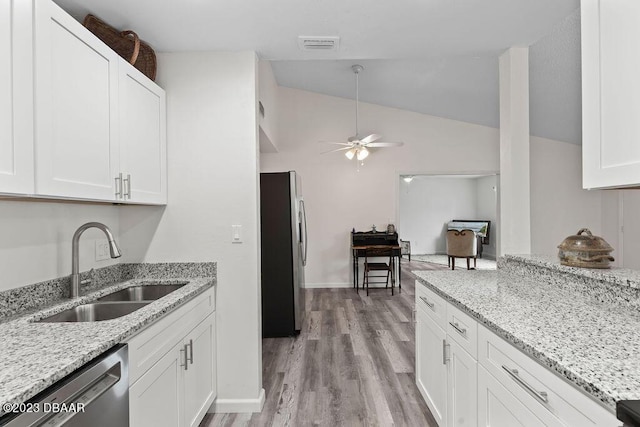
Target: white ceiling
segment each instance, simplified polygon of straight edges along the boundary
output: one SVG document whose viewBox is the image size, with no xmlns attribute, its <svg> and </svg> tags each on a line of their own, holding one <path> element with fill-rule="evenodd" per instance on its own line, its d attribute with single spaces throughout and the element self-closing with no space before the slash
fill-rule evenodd
<svg viewBox="0 0 640 427">
<path fill-rule="evenodd" d="M 396 0 L 392 1 L 342 0 L 185 0 L 181 1 L 157 0 L 55 0 L 80 21 L 88 13 L 93 13 L 118 28 L 132 28 L 158 51 L 255 50 L 262 59 L 274 60 L 274 71 L 279 84 L 348 98 L 353 97 L 353 78 L 349 66 L 357 61 L 366 67 L 361 79 L 361 100 L 496 127 L 498 122 L 497 56 L 510 46 L 529 46 L 549 33 L 566 17 L 579 7 L 579 0 Z M 340 36 L 340 49 L 336 52 L 302 52 L 297 45 L 297 38 L 301 36 Z M 544 132 L 550 138 L 558 132 Z"/>
</svg>

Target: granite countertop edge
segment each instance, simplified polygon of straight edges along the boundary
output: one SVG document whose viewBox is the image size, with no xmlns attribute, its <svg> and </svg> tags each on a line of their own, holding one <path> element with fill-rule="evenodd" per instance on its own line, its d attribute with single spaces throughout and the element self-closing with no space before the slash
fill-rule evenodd
<svg viewBox="0 0 640 427">
<path fill-rule="evenodd" d="M 57 339 L 63 339 L 66 335 L 71 342 L 81 340 L 86 341 L 74 355 L 59 363 L 54 363 L 50 369 L 45 369 L 43 360 L 35 361 L 30 359 L 54 359 L 56 355 L 45 350 L 41 355 L 29 355 L 25 358 L 0 353 L 0 372 L 11 372 L 15 374 L 0 374 L 0 408 L 7 404 L 16 404 L 24 402 L 31 398 L 116 345 L 124 342 L 140 330 L 216 285 L 216 277 L 184 278 L 175 277 L 168 279 L 137 278 L 106 286 L 77 299 L 54 303 L 52 306 L 15 318 L 0 323 L 0 336 L 5 335 L 1 341 L 5 347 L 21 348 L 17 341 L 23 339 L 21 332 L 48 336 L 47 332 L 54 332 Z M 79 305 L 94 301 L 100 297 L 131 286 L 144 285 L 146 281 L 156 284 L 171 284 L 179 282 L 188 282 L 185 286 L 127 315 L 114 319 L 96 322 L 60 323 L 33 323 L 41 319 Z M 93 330 L 93 336 L 80 336 L 76 334 Z M 34 373 L 31 362 L 38 364 Z M 0 417 L 4 414 L 0 409 Z"/>
<path fill-rule="evenodd" d="M 504 255 L 505 259 L 536 266 L 579 277 L 592 279 L 614 284 L 624 287 L 635 289 L 640 289 L 640 274 L 638 270 L 616 267 L 605 268 L 601 269 L 574 267 L 561 264 L 558 258 L 554 256 L 544 255 L 512 254 Z"/>
<path fill-rule="evenodd" d="M 548 357 L 544 352 L 532 346 L 488 319 L 478 312 L 470 308 L 464 303 L 456 299 L 425 279 L 420 277 L 416 277 L 417 281 L 480 322 L 490 330 L 498 335 L 535 360 L 543 367 L 552 371 L 585 393 L 591 398 L 599 403 L 613 413 L 615 413 L 616 403 L 616 399 L 605 391 L 585 380 L 552 358 Z"/>
</svg>

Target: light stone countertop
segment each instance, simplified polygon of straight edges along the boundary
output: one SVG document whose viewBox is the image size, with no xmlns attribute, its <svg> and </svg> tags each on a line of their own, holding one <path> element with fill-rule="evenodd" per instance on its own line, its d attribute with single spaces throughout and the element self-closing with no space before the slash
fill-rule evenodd
<svg viewBox="0 0 640 427">
<path fill-rule="evenodd" d="M 176 278 L 172 275 L 170 270 L 158 278 L 133 279 L 114 284 L 92 292 L 75 300 L 69 300 L 20 317 L 12 317 L 0 324 L 0 408 L 7 403 L 22 403 L 48 387 L 117 344 L 125 341 L 137 332 L 179 306 L 217 284 L 214 270 L 213 277 L 193 277 L 193 273 L 180 277 L 181 270 L 174 271 Z M 111 320 L 92 322 L 64 323 L 32 323 L 37 320 L 93 300 L 109 293 L 146 282 L 152 282 L 157 284 L 188 283 L 184 286 L 128 315 Z M 0 416 L 4 413 L 0 409 Z"/>
<path fill-rule="evenodd" d="M 614 412 L 616 401 L 627 399 L 640 399 L 640 311 L 636 308 L 604 301 L 589 293 L 587 289 L 583 293 L 574 284 L 551 280 L 543 276 L 525 276 L 499 271 L 414 271 L 420 282 L 479 321 L 492 331 L 524 352 L 528 355 L 589 394 Z M 537 259 L 529 261 L 543 262 Z"/>
</svg>

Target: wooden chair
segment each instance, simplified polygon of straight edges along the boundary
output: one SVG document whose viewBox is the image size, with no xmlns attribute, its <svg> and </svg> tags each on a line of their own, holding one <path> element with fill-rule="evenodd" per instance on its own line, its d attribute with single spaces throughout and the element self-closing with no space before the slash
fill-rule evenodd
<svg viewBox="0 0 640 427">
<path fill-rule="evenodd" d="M 392 249 L 368 248 L 365 251 L 365 256 L 363 282 L 363 288 L 366 288 L 367 296 L 369 295 L 369 283 L 385 283 L 385 288 L 388 288 L 390 280 L 391 284 L 392 295 L 394 295 L 395 280 L 393 270 L 394 265 L 393 260 L 393 253 Z M 370 260 L 370 258 L 384 257 L 388 258 L 388 262 L 374 262 Z M 382 281 L 370 281 L 370 278 L 385 278 L 384 282 Z M 371 272 L 386 272 L 386 275 L 372 275 Z"/>
<path fill-rule="evenodd" d="M 452 270 L 455 270 L 455 258 L 466 258 L 467 262 L 467 269 L 470 270 L 470 259 L 473 258 L 474 262 L 474 269 L 476 268 L 477 250 L 477 243 L 474 231 L 467 229 L 462 230 L 447 230 L 447 249 L 448 263 Z"/>
</svg>

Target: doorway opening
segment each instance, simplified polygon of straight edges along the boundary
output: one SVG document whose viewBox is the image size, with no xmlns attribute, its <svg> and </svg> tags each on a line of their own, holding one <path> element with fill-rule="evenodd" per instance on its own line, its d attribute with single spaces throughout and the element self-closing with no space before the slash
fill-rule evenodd
<svg viewBox="0 0 640 427">
<path fill-rule="evenodd" d="M 499 177 L 497 173 L 477 173 L 475 174 L 400 174 L 398 178 L 398 227 L 399 238 L 404 242 L 410 242 L 411 260 L 424 261 L 447 265 L 449 260 L 447 256 L 447 230 L 456 229 L 461 223 L 466 228 L 472 228 L 477 235 L 478 269 L 494 269 L 497 253 L 499 222 L 498 208 L 499 196 Z M 482 227 L 486 221 L 488 227 Z"/>
</svg>

